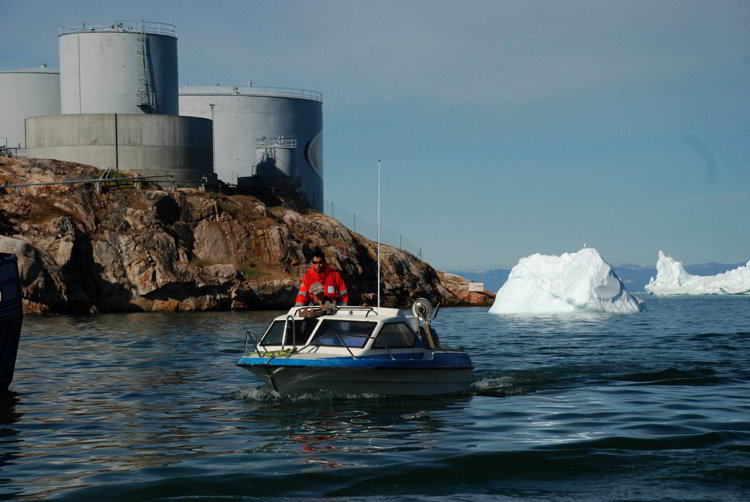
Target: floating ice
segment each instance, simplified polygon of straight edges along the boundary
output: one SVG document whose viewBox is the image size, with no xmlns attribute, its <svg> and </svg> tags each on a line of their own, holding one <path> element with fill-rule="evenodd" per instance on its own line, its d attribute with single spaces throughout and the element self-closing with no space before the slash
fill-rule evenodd
<svg viewBox="0 0 750 502">
<path fill-rule="evenodd" d="M 682 263 L 659 251 L 659 256 L 657 264 L 657 276 L 651 278 L 645 289 L 648 293 L 656 295 L 704 295 L 727 294 L 750 294 L 750 261 L 744 266 L 720 274 L 709 276 L 702 276 L 692 275 L 686 272 Z"/>
<path fill-rule="evenodd" d="M 552 256 L 536 254 L 523 258 L 513 267 L 507 280 L 498 292 L 494 303 L 488 312 L 495 314 L 539 313 L 563 313 L 581 311 L 629 313 L 644 310 L 643 302 L 628 292 L 625 286 L 612 269 L 593 248 L 585 248 L 575 253 L 566 253 L 560 256 Z"/>
</svg>

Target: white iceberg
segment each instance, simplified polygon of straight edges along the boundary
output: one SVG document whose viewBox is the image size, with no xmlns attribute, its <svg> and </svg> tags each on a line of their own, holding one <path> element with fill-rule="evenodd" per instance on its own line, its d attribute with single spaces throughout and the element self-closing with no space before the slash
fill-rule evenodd
<svg viewBox="0 0 750 502">
<path fill-rule="evenodd" d="M 658 295 L 707 295 L 730 294 L 750 294 L 750 260 L 746 265 L 720 274 L 709 276 L 703 276 L 693 275 L 686 272 L 682 263 L 659 251 L 659 256 L 657 264 L 657 276 L 651 278 L 645 289 L 649 294 Z"/>
<path fill-rule="evenodd" d="M 578 312 L 582 311 L 627 313 L 638 312 L 645 309 L 643 302 L 630 293 L 608 263 L 603 260 L 595 248 L 584 248 L 577 252 L 554 256 L 536 254 L 523 258 L 513 267 L 505 284 L 501 287 L 489 312 L 495 314 L 521 314 L 531 313 L 538 314 Z"/>
</svg>

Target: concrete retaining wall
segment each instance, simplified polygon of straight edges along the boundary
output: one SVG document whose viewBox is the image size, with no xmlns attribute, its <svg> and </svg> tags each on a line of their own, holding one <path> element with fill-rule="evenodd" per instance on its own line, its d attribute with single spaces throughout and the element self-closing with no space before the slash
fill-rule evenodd
<svg viewBox="0 0 750 502">
<path fill-rule="evenodd" d="M 211 181 L 215 180 L 212 165 L 212 125 L 210 120 L 198 118 L 169 115 L 93 114 L 75 115 L 52 115 L 36 117 L 26 119 L 26 139 L 28 157 L 47 158 L 88 164 L 104 169 L 113 169 L 135 171 L 143 175 L 160 174 L 172 174 L 178 179 L 199 179 L 205 176 Z"/>
</svg>

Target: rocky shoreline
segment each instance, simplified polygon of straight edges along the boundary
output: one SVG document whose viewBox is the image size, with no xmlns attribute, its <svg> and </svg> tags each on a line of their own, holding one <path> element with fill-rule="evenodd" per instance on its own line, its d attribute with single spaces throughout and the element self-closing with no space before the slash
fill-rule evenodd
<svg viewBox="0 0 750 502">
<path fill-rule="evenodd" d="M 352 231 L 333 218 L 309 209 L 293 194 L 229 195 L 182 188 L 174 191 L 156 186 L 109 185 L 98 191 L 91 183 L 24 188 L 20 194 L 5 188 L 0 196 L 0 251 L 16 254 L 18 258 L 26 313 L 78 313 L 159 311 L 254 310 L 286 309 L 293 304 L 299 280 L 315 248 L 323 249 L 329 262 L 341 272 L 350 290 L 350 303 L 374 303 L 377 265 L 376 243 Z M 492 305 L 493 293 L 469 293 L 467 279 L 439 272 L 404 250 L 381 245 L 382 288 L 381 299 L 384 306 L 408 306 L 418 296 L 446 306 Z M 0 158 L 0 184 L 29 183 L 98 178 L 102 173 L 94 167 L 60 161 Z"/>
</svg>

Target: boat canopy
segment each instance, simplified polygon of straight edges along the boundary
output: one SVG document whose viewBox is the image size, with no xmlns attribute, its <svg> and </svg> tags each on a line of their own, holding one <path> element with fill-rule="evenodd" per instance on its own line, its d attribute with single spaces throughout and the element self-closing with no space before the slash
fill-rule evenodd
<svg viewBox="0 0 750 502">
<path fill-rule="evenodd" d="M 422 347 L 422 342 L 415 327 L 419 327 L 418 320 L 407 311 L 396 309 L 346 308 L 324 312 L 321 316 L 306 315 L 310 310 L 294 307 L 287 315 L 276 318 L 271 324 L 258 344 L 263 347 L 272 346 L 293 347 L 304 346 L 365 348 L 369 340 L 374 340 L 370 348 L 392 349 Z"/>
</svg>

